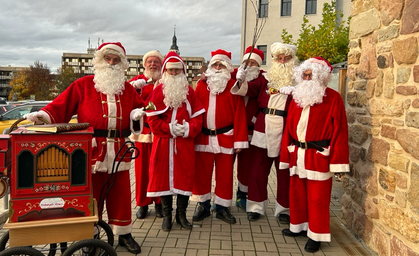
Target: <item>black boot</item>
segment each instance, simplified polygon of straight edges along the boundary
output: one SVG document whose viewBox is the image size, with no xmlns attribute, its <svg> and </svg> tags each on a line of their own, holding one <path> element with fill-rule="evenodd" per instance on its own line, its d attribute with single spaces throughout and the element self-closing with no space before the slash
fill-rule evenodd
<svg viewBox="0 0 419 256">
<path fill-rule="evenodd" d="M 192 225 L 186 218 L 186 211 L 188 204 L 189 200 L 189 196 L 177 195 L 177 201 L 176 218 L 176 222 L 182 226 L 184 228 L 189 230 L 192 229 Z"/>
<path fill-rule="evenodd" d="M 167 232 L 171 230 L 172 226 L 172 210 L 173 210 L 172 206 L 173 202 L 173 198 L 172 195 L 168 195 L 170 196 L 161 196 L 161 200 L 163 217 L 162 226 L 162 230 Z"/>
</svg>

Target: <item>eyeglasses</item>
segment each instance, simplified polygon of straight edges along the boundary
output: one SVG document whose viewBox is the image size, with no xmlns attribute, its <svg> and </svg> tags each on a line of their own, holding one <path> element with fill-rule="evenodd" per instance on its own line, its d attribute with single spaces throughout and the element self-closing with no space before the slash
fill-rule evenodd
<svg viewBox="0 0 419 256">
<path fill-rule="evenodd" d="M 217 63 L 212 64 L 212 67 L 217 68 L 222 68 L 220 69 L 225 68 L 227 67 L 220 62 L 215 62 Z"/>
</svg>

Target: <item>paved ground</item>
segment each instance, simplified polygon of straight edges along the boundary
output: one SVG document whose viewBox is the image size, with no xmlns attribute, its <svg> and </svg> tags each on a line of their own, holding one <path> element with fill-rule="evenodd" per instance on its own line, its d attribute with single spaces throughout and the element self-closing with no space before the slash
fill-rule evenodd
<svg viewBox="0 0 419 256">
<path fill-rule="evenodd" d="M 267 215 L 256 222 L 248 222 L 246 213 L 235 206 L 231 206 L 231 211 L 237 220 L 236 224 L 231 225 L 215 218 L 215 214 L 200 222 L 195 222 L 191 231 L 183 229 L 174 221 L 172 232 L 165 232 L 161 230 L 162 219 L 155 217 L 154 206 L 150 206 L 150 215 L 144 219 L 136 219 L 135 214 L 137 210 L 134 199 L 132 204 L 133 228 L 133 236 L 143 249 L 141 255 L 153 256 L 168 255 L 172 256 L 181 255 L 195 256 L 206 255 L 262 256 L 277 255 L 312 255 L 303 251 L 307 238 L 300 237 L 294 238 L 282 236 L 281 230 L 290 226 L 280 224 L 274 216 L 274 212 L 276 188 L 276 173 L 272 171 L 269 180 L 268 191 L 269 201 Z M 330 210 L 331 214 L 331 225 L 332 241 L 328 243 L 322 243 L 320 251 L 313 255 L 318 255 L 340 256 L 347 255 L 376 255 L 349 231 L 342 223 L 339 217 L 341 206 L 339 200 L 343 192 L 340 182 L 334 181 Z M 196 202 L 190 202 L 187 213 L 187 217 L 191 222 L 196 206 Z M 125 248 L 118 246 L 117 240 L 114 245 L 119 256 L 130 255 Z M 135 176 L 131 171 L 132 182 Z M 6 231 L 2 228 L 0 235 Z M 235 188 L 238 186 L 235 179 Z M 132 192 L 134 188 L 132 183 Z"/>
</svg>

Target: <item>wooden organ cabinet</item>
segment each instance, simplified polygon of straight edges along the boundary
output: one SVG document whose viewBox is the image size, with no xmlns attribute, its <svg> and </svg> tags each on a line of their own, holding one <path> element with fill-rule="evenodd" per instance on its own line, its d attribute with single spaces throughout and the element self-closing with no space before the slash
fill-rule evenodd
<svg viewBox="0 0 419 256">
<path fill-rule="evenodd" d="M 11 158 L 9 222 L 18 222 L 61 218 L 90 216 L 94 215 L 94 209 L 91 182 L 91 144 L 93 132 L 92 128 L 53 134 L 52 133 L 28 131 L 22 127 L 10 133 L 12 155 Z"/>
</svg>

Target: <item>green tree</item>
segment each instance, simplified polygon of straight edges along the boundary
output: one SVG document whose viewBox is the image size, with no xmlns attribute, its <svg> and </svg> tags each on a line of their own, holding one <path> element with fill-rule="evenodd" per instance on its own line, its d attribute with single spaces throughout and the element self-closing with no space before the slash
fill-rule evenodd
<svg viewBox="0 0 419 256">
<path fill-rule="evenodd" d="M 50 100 L 54 98 L 53 94 L 55 86 L 50 70 L 46 64 L 45 65 L 37 61 L 33 65 L 29 65 L 29 69 L 17 73 L 13 78 L 10 83 L 12 89 L 10 94 L 17 93 L 18 95 L 18 100 L 29 99 L 31 95 L 35 95 L 35 100 Z"/>
<path fill-rule="evenodd" d="M 292 35 L 290 35 L 286 29 L 283 29 L 281 37 L 284 43 L 293 44 L 297 46 L 297 56 L 300 61 L 316 56 L 321 56 L 326 59 L 332 64 L 342 62 L 347 59 L 349 39 L 349 17 L 346 23 L 343 19 L 343 12 L 336 10 L 336 2 L 332 1 L 331 3 L 324 3 L 322 14 L 322 20 L 317 29 L 309 23 L 307 16 L 303 16 L 303 21 L 298 40 L 294 42 Z"/>
<path fill-rule="evenodd" d="M 69 66 L 64 66 L 66 67 L 57 69 L 57 75 L 55 79 L 55 82 L 58 94 L 59 94 L 69 87 L 69 85 L 77 79 L 76 75 L 73 68 Z"/>
</svg>

